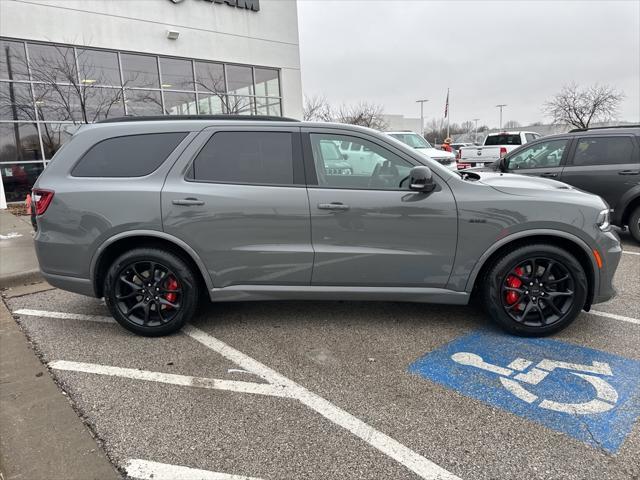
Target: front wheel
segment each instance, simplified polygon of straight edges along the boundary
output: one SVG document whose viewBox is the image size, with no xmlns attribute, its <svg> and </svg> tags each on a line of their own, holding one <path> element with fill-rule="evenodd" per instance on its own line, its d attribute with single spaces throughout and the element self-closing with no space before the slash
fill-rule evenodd
<svg viewBox="0 0 640 480">
<path fill-rule="evenodd" d="M 117 322 L 125 328 L 135 333 L 145 336 L 160 336 L 172 333 L 180 329 L 194 315 L 198 302 L 198 282 L 192 269 L 179 257 L 170 252 L 152 248 L 138 248 L 125 253 L 116 259 L 109 269 L 105 280 L 104 291 L 106 305 Z"/>
<path fill-rule="evenodd" d="M 631 235 L 637 242 L 640 242 L 640 205 L 631 213 L 629 220 L 628 228 Z"/>
<path fill-rule="evenodd" d="M 585 305 L 588 289 L 588 281 L 582 266 L 573 255 L 561 248 L 549 245 L 535 244 L 522 247 L 510 252 L 496 261 L 485 278 L 483 288 L 485 307 L 492 318 L 503 328 L 511 333 L 524 336 L 540 336 L 558 332 L 570 324 L 577 316 Z"/>
</svg>

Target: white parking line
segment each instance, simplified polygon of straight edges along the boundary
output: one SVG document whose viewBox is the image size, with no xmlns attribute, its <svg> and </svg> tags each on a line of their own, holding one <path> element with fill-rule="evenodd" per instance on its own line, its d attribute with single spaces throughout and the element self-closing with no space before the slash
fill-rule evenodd
<svg viewBox="0 0 640 480">
<path fill-rule="evenodd" d="M 176 385 L 209 389 L 224 390 L 236 392 L 291 398 L 291 394 L 287 391 L 286 387 L 268 384 L 262 384 L 253 382 L 233 381 L 190 376 L 134 369 L 71 361 L 58 360 L 48 363 L 52 369 L 96 374 Z"/>
<path fill-rule="evenodd" d="M 318 395 L 308 390 L 263 364 L 214 337 L 191 325 L 186 325 L 182 332 L 214 351 L 237 364 L 242 368 L 257 375 L 273 384 L 285 386 L 294 392 L 294 397 L 307 406 L 334 423 L 344 428 L 367 443 L 398 462 L 424 479 L 453 480 L 458 477 L 369 425 Z"/>
<path fill-rule="evenodd" d="M 640 325 L 640 319 L 609 313 L 595 310 L 590 311 L 585 313 L 597 316 L 601 316 L 634 324 Z"/>
<path fill-rule="evenodd" d="M 131 459 L 125 467 L 126 472 L 129 477 L 141 480 L 260 480 L 259 478 L 221 473 L 187 467 L 183 466 L 167 464 L 138 459 Z"/>
<path fill-rule="evenodd" d="M 78 320 L 105 323 L 115 323 L 115 320 L 111 317 L 107 316 L 103 316 L 79 314 L 74 314 L 70 313 L 49 311 L 29 309 L 20 309 L 13 312 L 14 314 L 21 315 L 43 317 L 62 319 Z"/>
<path fill-rule="evenodd" d="M 290 397 L 298 400 L 305 405 L 339 426 L 344 428 L 384 454 L 395 460 L 424 479 L 433 480 L 460 480 L 458 477 L 381 432 L 320 396 L 310 391 L 272 369 L 221 341 L 197 328 L 187 324 L 181 331 L 207 347 L 235 363 L 243 369 L 261 377 L 275 387 L 284 387 Z M 72 314 L 39 310 L 24 309 L 13 312 L 19 315 L 29 315 L 53 318 L 104 322 L 106 317 Z M 65 366 L 59 360 L 57 366 Z M 52 362 L 51 367 L 55 368 L 56 362 Z M 123 369 L 136 372 L 140 370 Z"/>
</svg>

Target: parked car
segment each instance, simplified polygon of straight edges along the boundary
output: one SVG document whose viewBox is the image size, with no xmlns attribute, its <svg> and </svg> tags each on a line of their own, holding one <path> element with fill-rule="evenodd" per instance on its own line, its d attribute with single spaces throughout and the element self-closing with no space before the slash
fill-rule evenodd
<svg viewBox="0 0 640 480">
<path fill-rule="evenodd" d="M 520 131 L 518 132 L 509 132 L 491 133 L 486 136 L 482 146 L 474 146 L 462 147 L 458 150 L 457 161 L 459 169 L 478 167 L 483 167 L 496 161 L 503 157 L 509 152 L 542 136 L 534 132 L 528 132 Z"/>
<path fill-rule="evenodd" d="M 387 132 L 387 134 L 413 148 L 417 151 L 421 153 L 454 171 L 457 170 L 457 166 L 454 153 L 435 148 L 429 144 L 429 142 L 420 135 L 411 131 L 398 131 L 396 132 Z"/>
<path fill-rule="evenodd" d="M 578 129 L 565 134 L 549 136 L 536 140 L 511 152 L 502 159 L 482 169 L 472 169 L 472 171 L 499 171 L 551 178 L 564 182 L 575 187 L 601 196 L 613 210 L 611 221 L 616 226 L 627 227 L 634 239 L 640 242 L 640 126 L 603 127 Z"/>
<path fill-rule="evenodd" d="M 103 298 L 113 317 L 124 327 L 141 335 L 156 336 L 178 331 L 193 315 L 202 294 L 214 302 L 292 299 L 377 300 L 467 304 L 473 294 L 481 298 L 491 318 L 508 331 L 522 335 L 546 335 L 566 327 L 584 309 L 613 297 L 612 279 L 621 256 L 620 242 L 609 226 L 609 208 L 601 198 L 552 180 L 505 174 L 455 172 L 388 135 L 357 126 L 230 116 L 204 117 L 157 117 L 112 119 L 83 127 L 55 156 L 33 187 L 38 228 L 34 242 L 42 275 L 53 287 Z M 322 144 L 357 143 L 381 158 L 369 174 L 331 172 L 335 155 Z"/>
</svg>

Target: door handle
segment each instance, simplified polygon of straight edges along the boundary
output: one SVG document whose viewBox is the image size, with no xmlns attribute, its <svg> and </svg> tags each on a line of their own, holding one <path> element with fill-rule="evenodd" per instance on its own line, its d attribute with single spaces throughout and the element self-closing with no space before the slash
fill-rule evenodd
<svg viewBox="0 0 640 480">
<path fill-rule="evenodd" d="M 324 210 L 343 211 L 349 210 L 349 205 L 346 205 L 340 202 L 334 202 L 330 203 L 320 203 L 317 205 L 318 209 Z"/>
<path fill-rule="evenodd" d="M 172 204 L 174 205 L 185 206 L 201 206 L 205 204 L 205 202 L 196 198 L 190 198 L 172 200 Z"/>
<path fill-rule="evenodd" d="M 640 174 L 640 170 L 624 170 L 617 173 L 620 175 L 638 175 Z"/>
<path fill-rule="evenodd" d="M 552 178 L 558 177 L 558 173 L 549 172 L 545 172 L 540 175 L 541 177 Z"/>
</svg>

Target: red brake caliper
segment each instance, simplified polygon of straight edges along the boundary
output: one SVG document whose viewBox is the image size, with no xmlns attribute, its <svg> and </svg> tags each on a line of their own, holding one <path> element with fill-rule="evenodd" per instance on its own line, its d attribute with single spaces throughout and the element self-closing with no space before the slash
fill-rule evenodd
<svg viewBox="0 0 640 480">
<path fill-rule="evenodd" d="M 166 290 L 178 290 L 179 285 L 176 279 L 172 276 L 167 279 L 165 286 Z M 166 294 L 165 295 L 165 299 L 169 302 L 173 303 L 176 301 L 178 293 L 171 292 Z M 166 305 L 166 309 L 171 309 L 170 305 Z"/>
<path fill-rule="evenodd" d="M 513 291 L 507 291 L 505 299 L 508 305 L 512 305 L 519 301 L 520 296 L 517 292 Z M 515 276 L 509 275 L 506 280 L 507 287 L 516 288 L 520 288 L 522 285 L 522 281 Z M 517 267 L 514 271 L 515 274 L 521 276 L 523 275 L 523 271 L 521 267 Z"/>
</svg>

